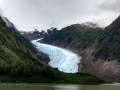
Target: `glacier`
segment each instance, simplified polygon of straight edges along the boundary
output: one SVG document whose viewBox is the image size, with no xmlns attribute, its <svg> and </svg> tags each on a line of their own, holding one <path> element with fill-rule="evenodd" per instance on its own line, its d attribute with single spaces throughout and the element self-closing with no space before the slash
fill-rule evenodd
<svg viewBox="0 0 120 90">
<path fill-rule="evenodd" d="M 48 64 L 52 67 L 54 68 L 58 68 L 58 70 L 66 73 L 77 73 L 78 71 L 78 63 L 80 63 L 80 60 L 82 57 L 75 53 L 69 50 L 58 47 L 51 45 L 45 44 L 38 42 L 37 41 L 39 40 L 34 40 L 32 41 L 31 41 L 36 47 L 38 50 L 48 55 L 49 55 L 50 61 Z"/>
</svg>

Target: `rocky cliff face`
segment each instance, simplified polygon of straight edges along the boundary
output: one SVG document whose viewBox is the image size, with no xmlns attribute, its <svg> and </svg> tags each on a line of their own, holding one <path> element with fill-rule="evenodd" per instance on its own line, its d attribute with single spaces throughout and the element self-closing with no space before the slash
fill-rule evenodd
<svg viewBox="0 0 120 90">
<path fill-rule="evenodd" d="M 74 52 L 78 53 L 82 58 L 81 62 L 79 65 L 79 72 L 86 72 L 95 75 L 108 81 L 120 81 L 120 72 L 119 67 L 120 69 L 120 62 L 119 64 L 120 58 L 120 45 L 119 41 L 120 33 L 120 17 L 118 17 L 115 21 L 103 30 L 101 28 L 97 27 L 93 27 L 82 25 L 76 24 L 78 25 L 72 25 L 62 29 L 62 30 L 50 36 L 44 38 L 41 42 L 54 45 L 72 50 Z"/>
</svg>

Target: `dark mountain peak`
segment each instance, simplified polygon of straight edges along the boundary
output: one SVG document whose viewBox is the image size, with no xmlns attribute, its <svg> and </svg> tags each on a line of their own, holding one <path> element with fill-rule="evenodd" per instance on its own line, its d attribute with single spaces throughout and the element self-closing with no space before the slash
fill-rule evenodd
<svg viewBox="0 0 120 90">
<path fill-rule="evenodd" d="M 117 19 L 114 20 L 112 24 L 118 25 L 119 24 L 120 26 L 120 14 Z"/>
<path fill-rule="evenodd" d="M 12 22 L 11 22 L 5 17 L 3 17 L 3 19 L 9 29 L 13 32 L 17 32 L 18 33 L 19 32 Z"/>
<path fill-rule="evenodd" d="M 13 23 L 12 23 L 5 17 L 3 17 L 3 20 L 6 22 L 7 26 L 12 27 L 10 26 L 14 26 Z"/>
<path fill-rule="evenodd" d="M 90 28 L 95 28 L 99 26 L 95 23 L 91 22 L 87 22 L 79 24 L 74 24 L 70 26 L 79 27 L 89 28 L 92 27 Z"/>
<path fill-rule="evenodd" d="M 87 23 L 75 24 L 71 25 L 64 28 L 61 30 L 72 31 L 77 31 L 75 30 L 82 31 L 87 31 L 91 30 L 100 31 L 103 29 L 101 28 L 96 24 L 91 22 L 85 22 Z"/>
<path fill-rule="evenodd" d="M 2 18 L 0 14 L 0 16 L 0 21 Z"/>
<path fill-rule="evenodd" d="M 0 16 L 0 23 L 4 24 L 5 25 L 6 24 L 1 15 Z"/>
<path fill-rule="evenodd" d="M 120 16 L 119 14 L 118 18 L 113 21 L 110 25 L 105 28 L 105 29 L 109 31 L 112 30 L 118 30 L 120 27 Z"/>
<path fill-rule="evenodd" d="M 120 21 L 120 14 L 117 19 L 118 20 L 119 19 Z"/>
</svg>

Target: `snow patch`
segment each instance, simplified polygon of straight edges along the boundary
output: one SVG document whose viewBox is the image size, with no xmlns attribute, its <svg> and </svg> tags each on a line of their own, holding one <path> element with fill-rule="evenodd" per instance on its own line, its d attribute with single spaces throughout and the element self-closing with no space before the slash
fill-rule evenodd
<svg viewBox="0 0 120 90">
<path fill-rule="evenodd" d="M 50 58 L 50 62 L 48 64 L 54 68 L 58 68 L 58 70 L 68 73 L 74 73 L 78 72 L 78 63 L 80 63 L 81 56 L 80 56 L 77 54 L 69 50 L 54 46 L 46 44 L 45 44 L 38 42 L 37 41 L 39 40 L 34 40 L 31 42 L 35 45 L 37 49 L 44 53 L 48 54 Z"/>
</svg>

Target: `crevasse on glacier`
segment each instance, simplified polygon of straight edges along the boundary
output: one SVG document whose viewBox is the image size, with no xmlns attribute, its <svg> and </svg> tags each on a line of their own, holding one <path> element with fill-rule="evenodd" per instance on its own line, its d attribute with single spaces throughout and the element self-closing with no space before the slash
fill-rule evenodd
<svg viewBox="0 0 120 90">
<path fill-rule="evenodd" d="M 36 41 L 38 40 L 33 40 L 32 42 L 36 47 L 36 48 L 44 53 L 48 54 L 50 58 L 50 62 L 48 64 L 54 68 L 58 68 L 58 70 L 68 73 L 74 73 L 78 72 L 78 63 L 80 63 L 81 56 L 77 55 L 77 54 L 72 52 L 72 51 L 58 47 L 46 44 L 43 44 L 39 42 Z"/>
</svg>

